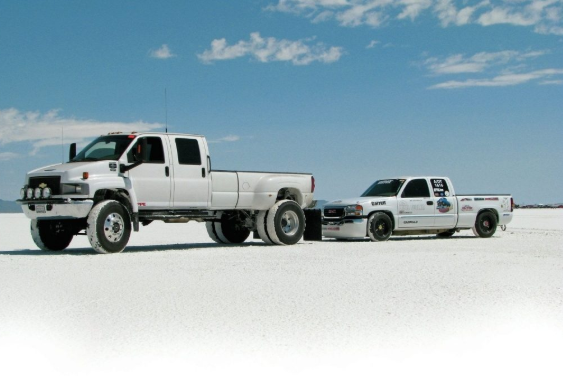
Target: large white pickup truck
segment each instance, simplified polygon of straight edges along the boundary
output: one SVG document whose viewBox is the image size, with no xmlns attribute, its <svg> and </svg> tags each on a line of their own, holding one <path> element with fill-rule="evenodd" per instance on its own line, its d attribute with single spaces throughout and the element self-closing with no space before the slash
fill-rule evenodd
<svg viewBox="0 0 563 377">
<path fill-rule="evenodd" d="M 86 234 L 93 248 L 100 253 L 121 252 L 126 246 L 132 229 L 138 232 L 140 224 L 147 225 L 155 220 L 170 222 L 205 221 L 209 236 L 218 243 L 242 243 L 254 230 L 266 244 L 293 244 L 301 240 L 305 225 L 304 209 L 312 203 L 315 183 L 312 174 L 228 171 L 212 170 L 206 139 L 199 135 L 159 133 L 116 133 L 98 137 L 76 155 L 76 144 L 71 145 L 69 162 L 45 167 L 28 172 L 19 202 L 26 216 L 31 219 L 31 234 L 37 246 L 43 250 L 56 251 L 65 249 L 76 234 Z"/>
<path fill-rule="evenodd" d="M 445 177 L 401 177 L 399 178 L 378 180 L 363 193 L 361 197 L 334 201 L 326 204 L 323 209 L 322 232 L 324 237 L 342 239 L 355 239 L 368 237 L 373 241 L 385 241 L 392 235 L 408 235 L 435 234 L 440 237 L 449 237 L 463 229 L 472 229 L 477 237 L 490 237 L 495 233 L 497 226 L 507 225 L 513 218 L 513 198 L 507 194 L 488 194 L 456 195 L 450 179 Z"/>
</svg>

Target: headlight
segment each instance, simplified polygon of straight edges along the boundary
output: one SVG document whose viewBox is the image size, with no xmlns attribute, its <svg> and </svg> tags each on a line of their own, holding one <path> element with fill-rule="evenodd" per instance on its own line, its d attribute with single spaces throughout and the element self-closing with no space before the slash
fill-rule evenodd
<svg viewBox="0 0 563 377">
<path fill-rule="evenodd" d="M 47 187 L 43 189 L 43 193 L 42 194 L 43 198 L 45 198 L 46 199 L 51 197 L 52 192 L 50 188 L 48 187 Z"/>
<path fill-rule="evenodd" d="M 360 205 L 353 205 L 345 207 L 345 215 L 348 216 L 362 216 L 363 214 L 363 207 Z"/>
<path fill-rule="evenodd" d="M 26 198 L 26 190 L 27 192 L 26 188 L 21 188 L 20 191 L 20 197 L 22 200 Z"/>
<path fill-rule="evenodd" d="M 34 193 L 34 198 L 37 199 L 41 198 L 42 190 L 42 189 L 38 187 L 39 188 L 35 188 Z"/>
<path fill-rule="evenodd" d="M 31 188 L 27 188 L 27 199 L 32 199 L 33 197 L 34 190 Z"/>
<path fill-rule="evenodd" d="M 83 190 L 82 186 L 79 184 L 63 184 L 62 187 L 62 194 L 83 194 L 85 193 L 83 192 L 88 190 Z"/>
</svg>

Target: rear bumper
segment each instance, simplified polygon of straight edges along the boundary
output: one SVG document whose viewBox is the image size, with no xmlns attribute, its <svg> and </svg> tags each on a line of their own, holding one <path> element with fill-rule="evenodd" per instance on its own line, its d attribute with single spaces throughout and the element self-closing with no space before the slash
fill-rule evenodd
<svg viewBox="0 0 563 377">
<path fill-rule="evenodd" d="M 352 219 L 345 219 L 338 221 L 329 221 L 323 220 L 322 225 L 322 232 L 324 237 L 331 238 L 343 238 L 347 239 L 360 238 L 365 238 L 367 234 L 367 219 L 363 218 L 356 218 Z"/>
<path fill-rule="evenodd" d="M 93 205 L 93 200 L 77 200 L 73 201 L 55 200 L 23 201 L 20 200 L 23 212 L 29 219 L 70 219 L 83 218 L 87 217 Z"/>
</svg>

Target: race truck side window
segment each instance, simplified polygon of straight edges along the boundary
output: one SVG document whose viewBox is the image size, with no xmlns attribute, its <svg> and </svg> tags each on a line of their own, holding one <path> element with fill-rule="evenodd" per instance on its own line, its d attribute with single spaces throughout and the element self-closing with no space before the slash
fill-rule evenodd
<svg viewBox="0 0 563 377">
<path fill-rule="evenodd" d="M 430 197 L 430 192 L 427 183 L 425 179 L 414 179 L 408 183 L 403 192 L 402 195 L 403 198 L 411 198 Z"/>
<path fill-rule="evenodd" d="M 162 144 L 162 141 L 160 137 L 147 137 L 147 138 L 148 159 L 145 163 L 165 163 L 164 152 Z M 134 146 L 130 150 L 127 155 L 128 157 L 128 162 L 131 163 L 136 162 L 134 157 L 133 152 L 137 146 L 143 138 L 138 138 Z"/>
</svg>

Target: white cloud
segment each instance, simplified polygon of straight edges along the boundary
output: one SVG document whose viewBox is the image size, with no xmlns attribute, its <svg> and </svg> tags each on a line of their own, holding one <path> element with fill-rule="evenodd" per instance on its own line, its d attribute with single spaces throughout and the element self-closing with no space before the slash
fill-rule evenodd
<svg viewBox="0 0 563 377">
<path fill-rule="evenodd" d="M 228 135 L 224 137 L 219 139 L 212 140 L 208 140 L 209 143 L 213 143 L 232 142 L 236 142 L 240 140 L 240 136 L 236 135 Z"/>
<path fill-rule="evenodd" d="M 380 41 L 374 40 L 372 40 L 366 47 L 366 49 L 371 49 L 375 47 L 376 45 L 380 44 Z"/>
<path fill-rule="evenodd" d="M 0 161 L 5 161 L 14 159 L 18 157 L 19 157 L 19 155 L 15 153 L 11 152 L 1 152 L 0 155 Z"/>
<path fill-rule="evenodd" d="M 432 86 L 430 89 L 453 89 L 473 87 L 498 87 L 511 86 L 523 84 L 533 81 L 549 78 L 554 76 L 563 75 L 563 69 L 546 69 L 526 73 L 512 74 L 505 74 L 499 75 L 490 79 L 469 79 L 462 81 L 454 81 L 456 80 L 449 81 Z M 539 84 L 544 84 L 549 81 L 544 80 Z"/>
<path fill-rule="evenodd" d="M 155 50 L 152 50 L 149 52 L 151 57 L 158 59 L 168 59 L 176 56 L 177 55 L 173 54 L 167 44 L 163 44 L 161 47 Z"/>
<path fill-rule="evenodd" d="M 483 52 L 477 53 L 467 58 L 460 54 L 452 55 L 442 60 L 435 58 L 429 58 L 424 63 L 432 74 L 448 74 L 473 73 L 482 72 L 492 66 L 497 65 L 505 65 L 513 61 L 519 62 L 545 55 L 548 51 L 537 51 L 521 52 L 509 50 L 497 52 L 492 53 L 488 52 Z"/>
<path fill-rule="evenodd" d="M 210 63 L 217 60 L 229 60 L 239 58 L 245 56 L 251 56 L 263 63 L 277 61 L 289 61 L 295 65 L 307 65 L 316 61 L 324 63 L 331 63 L 339 60 L 343 53 L 342 47 L 328 47 L 321 43 L 313 44 L 315 45 L 308 44 L 312 39 L 292 41 L 283 39 L 279 40 L 275 38 L 265 38 L 261 37 L 259 32 L 251 33 L 249 41 L 240 41 L 233 45 L 228 45 L 226 39 L 216 39 L 211 42 L 211 49 L 206 50 L 202 53 L 197 55 L 200 60 L 205 63 Z"/>
<path fill-rule="evenodd" d="M 563 0 L 423 0 L 277 0 L 277 3 L 273 3 L 266 7 L 267 10 L 297 14 L 308 18 L 315 22 L 321 22 L 335 19 L 342 26 L 354 27 L 364 25 L 375 27 L 379 27 L 385 24 L 390 20 L 401 20 L 408 19 L 413 21 L 426 12 L 437 17 L 441 25 L 445 27 L 452 25 L 460 26 L 473 23 L 485 26 L 500 24 L 507 24 L 516 26 L 533 27 L 536 33 L 563 35 L 563 28 L 561 24 L 563 9 Z"/>
<path fill-rule="evenodd" d="M 21 112 L 14 108 L 0 110 L 0 145 L 22 142 L 30 142 L 34 148 L 30 151 L 33 154 L 43 147 L 60 145 L 63 130 L 65 142 L 73 142 L 82 143 L 90 138 L 111 132 L 147 131 L 162 128 L 163 124 L 142 122 L 142 121 L 128 123 L 120 122 L 105 122 L 93 120 L 84 120 L 73 118 L 66 118 L 59 116 L 60 110 L 52 110 L 42 114 L 38 112 Z"/>
</svg>

